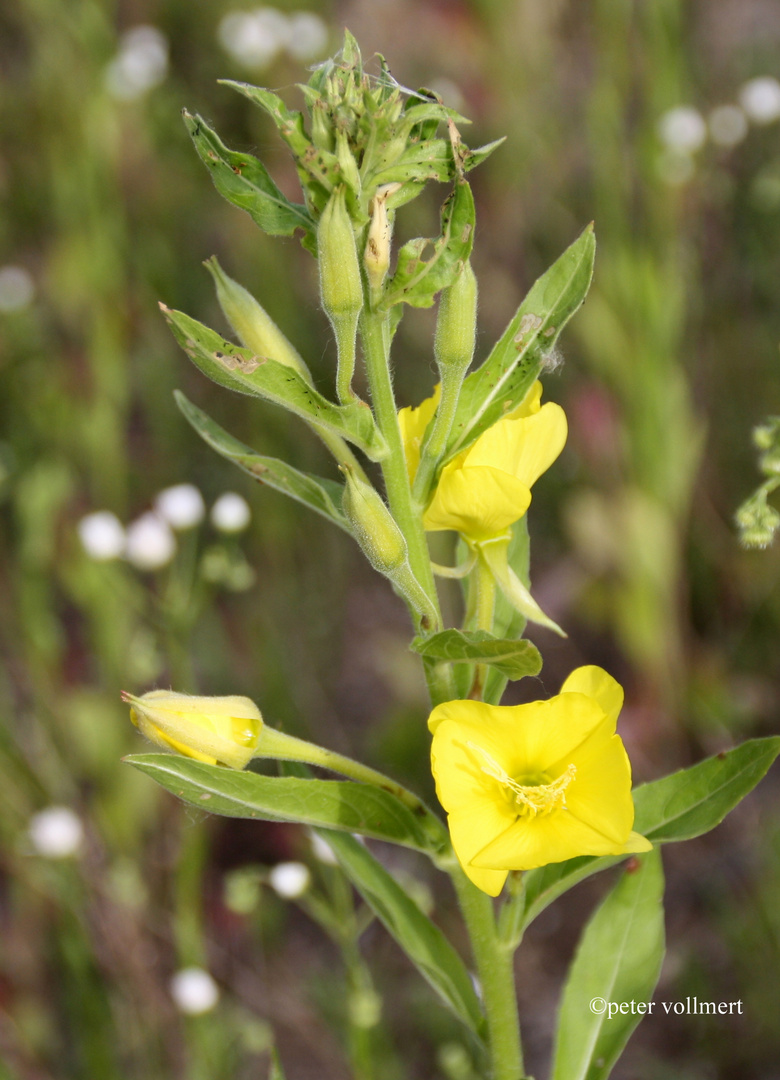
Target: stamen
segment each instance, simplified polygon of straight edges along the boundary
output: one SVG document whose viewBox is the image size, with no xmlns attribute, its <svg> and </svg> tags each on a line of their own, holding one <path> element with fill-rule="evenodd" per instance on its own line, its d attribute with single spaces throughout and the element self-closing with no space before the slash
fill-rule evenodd
<svg viewBox="0 0 780 1080">
<path fill-rule="evenodd" d="M 545 814 L 561 808 L 566 809 L 566 790 L 576 775 L 576 767 L 573 763 L 568 765 L 566 769 L 559 777 L 547 784 L 521 784 L 507 773 L 484 748 L 469 740 L 466 745 L 484 761 L 480 766 L 481 771 L 512 792 L 520 814 L 526 813 L 533 817 L 540 813 Z"/>
</svg>

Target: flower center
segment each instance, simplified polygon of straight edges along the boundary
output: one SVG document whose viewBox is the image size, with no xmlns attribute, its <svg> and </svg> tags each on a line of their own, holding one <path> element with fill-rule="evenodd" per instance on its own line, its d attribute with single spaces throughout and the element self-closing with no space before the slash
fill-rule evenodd
<svg viewBox="0 0 780 1080">
<path fill-rule="evenodd" d="M 506 795 L 517 804 L 519 816 L 526 815 L 533 818 L 538 814 L 547 814 L 558 809 L 566 809 L 566 790 L 576 775 L 576 767 L 572 762 L 555 780 L 548 780 L 546 774 L 524 775 L 518 778 L 511 777 L 485 749 L 470 741 L 466 745 L 481 758 L 479 765 L 481 771 L 498 782 L 505 791 Z"/>
</svg>

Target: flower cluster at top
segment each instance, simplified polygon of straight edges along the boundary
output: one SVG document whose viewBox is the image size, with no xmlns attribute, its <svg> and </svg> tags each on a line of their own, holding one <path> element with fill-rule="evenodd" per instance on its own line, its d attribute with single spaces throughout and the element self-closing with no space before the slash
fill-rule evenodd
<svg viewBox="0 0 780 1080">
<path fill-rule="evenodd" d="M 549 700 L 508 707 L 494 706 L 478 701 L 452 701 L 435 707 L 428 722 L 433 735 L 432 764 L 438 798 L 447 813 L 453 847 L 466 874 L 480 889 L 494 896 L 501 892 L 509 870 L 525 870 L 584 855 L 604 856 L 646 851 L 653 845 L 632 830 L 634 817 L 630 764 L 622 742 L 615 730 L 624 695 L 621 686 L 601 668 L 579 667 L 566 680 L 560 693 Z"/>
</svg>

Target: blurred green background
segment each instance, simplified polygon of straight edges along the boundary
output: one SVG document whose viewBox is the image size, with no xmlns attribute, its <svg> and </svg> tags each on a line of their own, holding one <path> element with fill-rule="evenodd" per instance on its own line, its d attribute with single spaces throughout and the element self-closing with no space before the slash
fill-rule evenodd
<svg viewBox="0 0 780 1080">
<path fill-rule="evenodd" d="M 279 410 L 213 387 L 180 354 L 156 309 L 159 300 L 226 331 L 202 261 L 216 252 L 226 271 L 255 293 L 305 357 L 321 390 L 332 390 L 334 352 L 317 296 L 315 264 L 294 240 L 270 240 L 216 194 L 178 118 L 182 106 L 203 113 L 230 147 L 257 153 L 289 196 L 299 197 L 292 163 L 263 115 L 215 80 L 224 77 L 271 86 L 298 108 L 307 67 L 335 51 L 347 25 L 368 57 L 379 49 L 403 86 L 430 86 L 473 120 L 472 146 L 506 134 L 509 140 L 473 177 L 479 219 L 474 261 L 481 288 L 479 355 L 483 357 L 538 274 L 595 218 L 599 249 L 594 287 L 551 362 L 544 393 L 567 408 L 571 439 L 557 467 L 536 486 L 530 519 L 535 596 L 571 634 L 565 642 L 538 631 L 545 672 L 508 701 L 554 693 L 577 663 L 603 663 L 628 689 L 621 729 L 641 782 L 752 736 L 777 731 L 780 548 L 746 553 L 736 543 L 732 512 L 759 482 L 749 430 L 780 405 L 780 82 L 780 7 L 755 0 L 364 0 L 256 9 L 224 0 L 14 1 L 0 9 L 0 424 L 0 1076 L 17 1080 L 211 1080 L 265 1076 L 272 1028 L 290 1079 L 360 1077 L 471 1077 L 461 1034 L 379 928 L 364 925 L 336 872 L 297 828 L 227 823 L 188 811 L 118 759 L 144 747 L 119 700 L 119 689 L 247 694 L 258 702 L 268 722 L 369 761 L 429 793 L 425 696 L 402 607 L 347 538 L 236 472 L 201 444 L 173 405 L 176 386 L 256 449 L 332 477 L 333 465 L 310 434 Z M 771 776 L 715 834 L 667 853 L 669 951 L 657 999 L 743 1000 L 742 1017 L 653 1017 L 642 1024 L 613 1075 L 624 1080 L 755 1080 L 778 1076 L 777 972 L 780 961 L 780 796 Z M 584 883 L 539 920 L 520 953 L 519 981 L 530 1072 L 545 1076 L 559 986 L 583 920 L 607 881 Z M 432 312 L 410 312 L 394 348 L 399 403 L 417 403 L 433 385 Z M 422 863 L 393 851 L 386 858 L 425 900 L 434 889 L 440 923 L 458 937 L 452 898 Z M 400 238 L 434 230 L 441 192 L 430 192 L 399 215 Z M 303 862 L 315 884 L 293 905 L 273 866 Z M 230 490 L 252 507 L 246 528 L 226 510 L 207 513 Z M 171 978 L 192 966 L 210 973 L 189 995 Z M 206 518 L 192 490 L 159 500 L 161 490 L 195 484 L 206 502 Z M 331 940 L 313 923 L 340 912 Z"/>
</svg>

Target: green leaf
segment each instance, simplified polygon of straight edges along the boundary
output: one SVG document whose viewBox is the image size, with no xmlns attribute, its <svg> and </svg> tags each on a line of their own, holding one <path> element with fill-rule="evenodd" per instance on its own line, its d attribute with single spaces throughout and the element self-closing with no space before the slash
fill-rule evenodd
<svg viewBox="0 0 780 1080">
<path fill-rule="evenodd" d="M 642 1015 L 639 1011 L 630 1012 L 632 1003 L 650 1003 L 659 976 L 665 949 L 662 899 L 664 883 L 660 852 L 654 850 L 630 865 L 637 869 L 627 869 L 586 926 L 571 968 L 563 994 L 555 1047 L 552 1080 L 606 1080 Z M 610 1014 L 609 1003 L 626 1006 L 628 1011 Z M 598 1012 L 604 1002 L 604 1012 Z"/>
<path fill-rule="evenodd" d="M 349 525 L 341 509 L 341 496 L 343 484 L 302 472 L 281 460 L 260 455 L 232 436 L 205 413 L 188 400 L 181 391 L 175 391 L 174 396 L 179 409 L 198 434 L 219 454 L 236 465 L 259 482 L 287 495 L 331 521 L 347 532 L 351 532 Z"/>
<path fill-rule="evenodd" d="M 442 208 L 440 237 L 433 243 L 433 252 L 427 260 L 423 258 L 424 251 L 432 242 L 424 237 L 411 240 L 400 249 L 395 273 L 387 288 L 384 305 L 388 307 L 401 302 L 420 307 L 431 307 L 437 292 L 451 284 L 460 264 L 470 257 L 474 235 L 475 212 L 473 196 L 466 180 L 459 180 Z"/>
<path fill-rule="evenodd" d="M 583 302 L 591 281 L 596 240 L 591 225 L 580 236 L 533 286 L 500 339 L 482 365 L 464 380 L 452 430 L 451 440 L 442 464 L 473 443 L 476 438 L 520 403 L 539 373 L 545 356 L 554 346 L 565 324 Z"/>
<path fill-rule="evenodd" d="M 391 793 L 373 785 L 346 781 L 273 777 L 208 764 L 173 754 L 145 754 L 128 756 L 124 760 L 153 778 L 162 786 L 184 801 L 209 812 L 228 817 L 291 822 L 346 831 L 432 853 L 432 845 L 418 816 Z"/>
<path fill-rule="evenodd" d="M 221 84 L 231 87 L 262 108 L 274 121 L 281 137 L 293 153 L 301 180 L 319 210 L 323 208 L 328 196 L 337 184 L 345 182 L 341 166 L 335 154 L 314 145 L 305 132 L 303 115 L 300 111 L 288 109 L 280 97 L 266 89 L 230 80 L 219 80 Z M 309 250 L 316 251 L 315 246 Z"/>
<path fill-rule="evenodd" d="M 484 1018 L 470 976 L 462 960 L 439 928 L 432 922 L 366 847 L 347 834 L 317 830 L 332 849 L 342 869 L 369 906 L 412 962 L 455 1014 L 477 1034 L 483 1034 Z"/>
<path fill-rule="evenodd" d="M 496 638 L 487 631 L 481 630 L 465 632 L 452 627 L 428 637 L 416 637 L 411 644 L 411 648 L 427 659 L 435 659 L 458 663 L 479 663 L 493 666 L 509 679 L 517 680 L 526 676 L 538 674 L 542 666 L 542 660 L 538 650 L 531 642 L 523 639 Z"/>
<path fill-rule="evenodd" d="M 363 450 L 372 461 L 382 460 L 387 454 L 386 444 L 375 423 L 370 408 L 363 401 L 337 406 L 313 389 L 294 369 L 273 359 L 254 355 L 251 351 L 234 344 L 185 314 L 172 310 L 161 304 L 161 308 L 178 342 L 197 367 L 216 383 L 237 392 L 260 397 L 283 406 L 317 428 L 325 428 L 342 436 Z"/>
<path fill-rule="evenodd" d="M 634 789 L 633 796 L 636 811 L 634 829 L 656 844 L 690 839 L 714 829 L 736 805 L 758 784 L 780 752 L 780 737 L 775 736 L 747 741 L 734 749 L 704 760 L 696 765 Z M 522 921 L 525 927 L 554 900 L 580 881 L 619 862 L 624 856 L 591 857 L 587 856 L 529 871 L 524 875 L 525 915 Z"/>
<path fill-rule="evenodd" d="M 261 162 L 250 154 L 234 152 L 225 147 L 217 135 L 201 117 L 191 115 L 185 110 L 183 114 L 186 126 L 199 155 L 208 168 L 216 188 L 229 202 L 247 212 L 261 229 L 271 235 L 291 236 L 298 229 L 303 229 L 305 233 L 314 235 L 314 224 L 305 206 L 291 203 L 276 185 Z"/>
<path fill-rule="evenodd" d="M 273 1047 L 271 1050 L 271 1058 L 269 1067 L 268 1080 L 285 1080 L 285 1075 L 281 1063 L 277 1048 Z"/>
<path fill-rule="evenodd" d="M 722 752 L 693 766 L 637 788 L 633 794 L 636 811 L 634 829 L 655 843 L 686 840 L 702 835 L 718 825 L 725 817 L 761 780 L 780 752 L 780 735 L 746 741 L 732 750 Z"/>
</svg>

